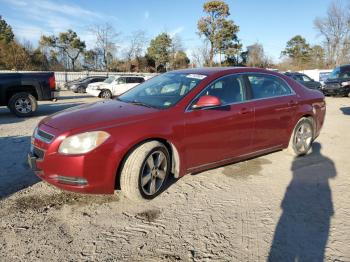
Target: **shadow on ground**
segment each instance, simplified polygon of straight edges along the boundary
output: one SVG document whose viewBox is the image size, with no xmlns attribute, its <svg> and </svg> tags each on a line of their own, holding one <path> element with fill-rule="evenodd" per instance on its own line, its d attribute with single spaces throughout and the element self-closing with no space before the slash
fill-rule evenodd
<svg viewBox="0 0 350 262">
<path fill-rule="evenodd" d="M 30 117 L 38 117 L 43 116 L 50 115 L 63 110 L 76 106 L 83 104 L 84 103 L 67 103 L 51 102 L 53 103 L 39 105 L 38 111 L 36 111 L 34 115 Z M 0 125 L 5 124 L 9 124 L 18 123 L 24 121 L 29 118 L 24 117 L 24 118 L 17 117 L 10 112 L 6 107 L 0 109 Z"/>
<path fill-rule="evenodd" d="M 343 107 L 339 109 L 343 112 L 344 115 L 350 115 L 350 107 Z"/>
<path fill-rule="evenodd" d="M 9 137 L 0 137 L 0 146 L 1 150 L 0 159 L 0 199 L 8 196 L 20 190 L 30 186 L 38 182 L 39 180 L 36 176 L 30 169 L 27 163 L 27 154 L 30 148 L 30 136 L 11 136 Z"/>
<path fill-rule="evenodd" d="M 322 155 L 321 150 L 321 145 L 318 143 L 314 143 L 311 155 L 297 158 L 293 161 L 291 169 L 293 173 L 293 177 L 288 187 L 281 205 L 283 212 L 276 228 L 272 245 L 270 251 L 268 261 L 324 261 L 324 254 L 329 234 L 331 218 L 334 214 L 331 190 L 328 180 L 336 177 L 336 169 L 332 160 Z"/>
</svg>

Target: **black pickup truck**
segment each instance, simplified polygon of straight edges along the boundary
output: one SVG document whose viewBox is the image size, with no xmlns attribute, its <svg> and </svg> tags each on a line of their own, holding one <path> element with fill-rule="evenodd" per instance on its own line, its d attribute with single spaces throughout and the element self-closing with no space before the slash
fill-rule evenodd
<svg viewBox="0 0 350 262">
<path fill-rule="evenodd" d="M 17 117 L 24 117 L 32 115 L 38 108 L 37 101 L 52 100 L 56 100 L 58 96 L 58 91 L 56 88 L 54 72 L 46 72 L 44 73 L 0 73 L 0 106 L 7 106 Z"/>
<path fill-rule="evenodd" d="M 333 95 L 350 96 L 350 64 L 348 65 L 344 65 L 337 67 L 328 75 L 328 79 L 324 82 L 324 85 L 322 90 L 325 95 Z"/>
</svg>

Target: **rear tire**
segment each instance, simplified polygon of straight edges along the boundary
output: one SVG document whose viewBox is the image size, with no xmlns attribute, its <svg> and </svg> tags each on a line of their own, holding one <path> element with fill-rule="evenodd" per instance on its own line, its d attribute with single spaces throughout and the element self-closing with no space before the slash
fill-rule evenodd
<svg viewBox="0 0 350 262">
<path fill-rule="evenodd" d="M 78 87 L 77 92 L 80 93 L 84 93 L 84 91 L 83 87 Z"/>
<path fill-rule="evenodd" d="M 12 113 L 19 117 L 27 117 L 32 115 L 37 109 L 38 105 L 37 106 L 37 101 L 35 97 L 29 93 L 25 92 L 21 92 L 13 95 L 10 99 L 8 105 L 9 108 Z"/>
<path fill-rule="evenodd" d="M 122 168 L 120 182 L 121 189 L 127 198 L 137 201 L 147 199 L 152 199 L 159 195 L 164 189 L 166 181 L 169 176 L 171 167 L 170 155 L 165 145 L 157 141 L 151 141 L 143 144 L 136 148 L 127 158 Z"/>
<path fill-rule="evenodd" d="M 306 155 L 309 151 L 311 148 L 314 138 L 314 132 L 313 121 L 309 118 L 304 117 L 299 120 L 294 129 L 291 137 L 289 142 L 288 151 L 295 156 L 299 156 Z"/>
<path fill-rule="evenodd" d="M 100 97 L 106 99 L 112 99 L 112 94 L 110 90 L 102 90 L 100 94 Z"/>
</svg>

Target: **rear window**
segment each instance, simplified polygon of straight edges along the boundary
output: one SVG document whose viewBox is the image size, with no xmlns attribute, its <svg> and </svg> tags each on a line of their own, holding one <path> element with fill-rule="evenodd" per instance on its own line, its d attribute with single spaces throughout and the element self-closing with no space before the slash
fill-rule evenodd
<svg viewBox="0 0 350 262">
<path fill-rule="evenodd" d="M 126 79 L 126 83 L 140 83 L 144 82 L 144 79 L 140 77 L 129 77 L 127 78 Z"/>
</svg>

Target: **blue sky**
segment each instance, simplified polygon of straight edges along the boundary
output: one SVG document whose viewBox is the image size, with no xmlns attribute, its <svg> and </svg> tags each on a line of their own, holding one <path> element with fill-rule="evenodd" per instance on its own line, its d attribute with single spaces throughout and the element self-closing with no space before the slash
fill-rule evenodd
<svg viewBox="0 0 350 262">
<path fill-rule="evenodd" d="M 66 30 L 70 28 L 76 31 L 85 42 L 92 48 L 94 43 L 92 34 L 87 30 L 94 24 L 102 24 L 106 22 L 111 23 L 120 34 L 118 41 L 120 48 L 119 54 L 122 55 L 122 49 L 126 44 L 127 38 L 131 32 L 141 29 L 146 31 L 148 38 L 152 38 L 159 33 L 165 31 L 173 35 L 177 34 L 181 37 L 185 50 L 190 54 L 192 50 L 201 45 L 201 41 L 197 33 L 197 21 L 203 15 L 202 6 L 205 0 L 125 0 L 86 1 L 80 0 L 75 1 L 53 0 L 0 0 L 0 13 L 13 28 L 15 33 L 19 40 L 27 39 L 31 41 L 35 46 L 41 34 L 51 34 Z M 313 26 L 313 20 L 318 16 L 324 16 L 331 0 L 253 0 L 249 1 L 241 0 L 225 0 L 229 5 L 231 14 L 230 19 L 234 20 L 240 27 L 239 37 L 245 46 L 252 44 L 257 41 L 263 45 L 267 54 L 277 61 L 287 41 L 296 34 L 301 34 L 312 44 L 322 42 Z"/>
</svg>

